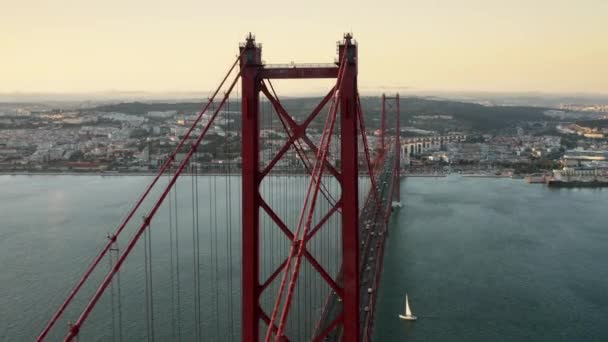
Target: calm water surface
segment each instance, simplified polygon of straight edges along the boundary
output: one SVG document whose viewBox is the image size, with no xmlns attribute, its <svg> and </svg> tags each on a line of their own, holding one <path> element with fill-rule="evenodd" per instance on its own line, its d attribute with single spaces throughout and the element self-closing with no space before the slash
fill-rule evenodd
<svg viewBox="0 0 608 342">
<path fill-rule="evenodd" d="M 0 341 L 32 341 L 104 243 L 108 233 L 112 232 L 151 179 L 138 176 L 0 176 L 0 330 Z M 240 341 L 240 289 L 241 255 L 240 178 L 235 176 L 185 176 L 177 184 L 178 191 L 170 194 L 152 221 L 150 244 L 153 281 L 153 295 L 154 331 L 149 333 L 156 341 L 195 340 L 196 322 L 200 321 L 200 339 L 206 341 Z M 145 341 L 146 292 L 144 234 L 123 265 L 120 275 L 120 303 L 118 303 L 118 284 L 106 291 L 82 328 L 80 341 L 110 341 L 120 330 L 124 341 Z M 315 275 L 309 263 L 303 263 L 294 294 L 292 310 L 295 314 L 285 329 L 296 340 L 307 340 L 312 332 L 305 329 L 315 324 L 330 288 L 315 287 Z M 261 195 L 288 227 L 295 226 L 307 180 L 300 176 L 267 177 L 261 185 Z M 260 213 L 260 279 L 266 280 L 288 254 L 289 242 L 266 213 Z M 310 240 L 308 248 L 329 272 L 336 273 L 339 267 L 336 256 L 339 251 L 332 242 L 338 235 L 337 222 L 333 216 L 328 222 L 329 226 Z M 50 335 L 49 341 L 61 340 L 70 320 L 74 321 L 94 288 L 84 285 L 81 296 L 74 297 L 75 308 L 69 308 Z M 259 301 L 266 312 L 271 312 L 279 281 L 274 281 L 263 294 Z M 147 210 L 134 214 L 134 223 L 126 227 L 118 246 L 124 247 Z M 111 258 L 106 258 L 91 278 L 98 282 L 109 268 Z M 339 186 L 335 183 L 326 183 L 335 198 Z M 196 254 L 200 276 L 200 286 L 195 282 Z M 328 203 L 320 198 L 318 207 L 328 211 Z M 313 224 L 322 218 L 324 211 L 313 214 Z M 197 302 L 201 302 L 200 319 L 196 318 Z M 118 311 L 122 317 L 122 330 L 118 326 Z M 150 200 L 141 207 L 150 208 Z M 175 214 L 175 207 L 179 207 L 179 218 Z M 192 203 L 199 203 L 195 212 Z M 198 187 L 198 195 L 191 190 Z M 158 190 L 150 198 L 157 198 Z M 198 301 L 194 293 L 201 293 Z M 362 186 L 369 183 L 362 179 Z M 159 184 L 169 180 L 161 179 Z"/>
<path fill-rule="evenodd" d="M 608 341 L 608 189 L 550 189 L 541 185 L 531 185 L 519 180 L 448 177 L 436 179 L 407 179 L 402 182 L 402 200 L 406 203 L 393 222 L 385 256 L 374 337 L 381 341 Z M 404 310 L 404 296 L 407 291 L 412 309 L 419 318 L 415 324 L 399 320 L 398 314 Z"/>
<path fill-rule="evenodd" d="M 375 337 L 380 341 L 608 341 L 608 191 L 593 189 L 551 189 L 517 180 L 449 177 L 436 179 L 409 178 L 401 183 L 404 206 L 392 219 L 377 313 Z M 23 341 L 32 340 L 78 276 L 149 180 L 145 177 L 58 176 L 0 176 L 0 341 Z M 225 251 L 232 245 L 236 251 L 240 241 L 224 231 L 201 230 L 202 272 L 216 278 L 220 285 L 203 294 L 204 340 L 238 340 L 238 302 L 230 310 L 218 299 L 238 295 L 240 253 L 229 256 Z M 124 264 L 135 275 L 129 280 L 127 271 L 122 284 L 124 317 L 143 316 L 143 264 L 138 261 Z M 166 234 L 157 229 L 152 239 L 155 256 L 156 310 L 170 302 L 168 290 Z M 108 341 L 109 323 L 98 317 L 108 317 L 110 308 L 106 297 L 91 317 L 93 324 L 86 326 L 81 341 Z M 201 221 L 214 211 L 238 207 L 237 195 L 214 198 L 214 206 L 201 208 Z M 171 340 L 173 332 L 168 317 L 157 314 L 156 339 Z M 402 311 L 405 292 L 409 294 L 413 311 L 420 319 L 414 323 L 399 321 L 398 314 Z M 144 340 L 140 324 L 125 318 L 126 341 Z M 281 213 L 297 212 L 287 204 L 301 193 L 296 186 L 284 199 L 272 198 Z M 182 228 L 182 254 L 187 256 L 192 250 L 191 230 Z M 192 309 L 184 304 L 182 325 L 191 326 Z M 213 271 L 207 260 L 214 258 L 214 253 L 227 266 Z M 204 177 L 200 178 L 201 195 L 214 185 Z M 182 205 L 190 202 L 190 193 L 183 191 L 177 195 Z M 193 266 L 184 264 L 183 284 L 193 284 L 186 272 Z M 285 253 L 283 245 L 275 241 L 275 245 L 265 249 Z M 181 301 L 192 303 L 192 294 L 184 290 Z M 191 226 L 191 217 L 186 216 L 179 223 L 184 227 Z M 212 251 L 210 244 L 215 238 L 219 247 Z M 136 248 L 135 254 L 143 255 L 143 248 Z M 238 192 L 231 186 L 225 193 Z M 231 225 L 241 224 L 236 216 Z M 188 341 L 192 337 L 185 332 L 183 338 Z M 185 190 L 190 184 L 180 184 Z"/>
</svg>

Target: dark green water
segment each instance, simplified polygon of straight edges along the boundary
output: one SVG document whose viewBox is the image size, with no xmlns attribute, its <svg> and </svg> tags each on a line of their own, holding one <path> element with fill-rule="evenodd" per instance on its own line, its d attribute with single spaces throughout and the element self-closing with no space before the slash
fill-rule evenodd
<svg viewBox="0 0 608 342">
<path fill-rule="evenodd" d="M 377 341 L 605 341 L 608 337 L 608 190 L 570 189 L 552 190 L 518 180 L 461 178 L 427 179 L 416 178 L 401 182 L 404 206 L 393 220 L 387 250 L 375 330 Z M 0 176 L 0 341 L 28 341 L 33 339 L 90 259 L 99 249 L 107 232 L 111 232 L 150 178 L 143 177 L 52 176 Z M 202 292 L 202 336 L 205 341 L 238 340 L 239 302 L 229 303 L 230 294 L 238 297 L 240 252 L 237 228 L 229 235 L 224 220 L 208 225 L 211 212 L 238 208 L 238 193 L 237 180 L 224 190 L 214 188 L 212 201 L 201 201 L 201 270 L 204 279 L 219 284 Z M 134 260 L 126 262 L 122 282 L 125 341 L 143 341 L 143 248 L 136 246 Z M 183 179 L 178 197 L 182 214 L 180 237 L 182 281 L 182 312 L 183 340 L 193 340 L 192 279 L 192 231 L 191 227 L 189 179 Z M 173 335 L 167 308 L 171 301 L 169 291 L 167 233 L 159 228 L 167 224 L 161 220 L 155 223 L 152 239 L 155 283 L 156 340 L 169 341 Z M 289 189 L 284 198 L 268 196 L 268 201 L 289 224 L 298 216 L 293 204 L 302 193 L 303 182 L 286 177 L 268 184 L 268 189 Z M 110 332 L 108 296 L 104 296 L 84 330 L 80 341 L 108 341 Z M 278 256 L 287 252 L 286 240 L 272 234 L 262 256 L 262 272 L 268 274 Z M 410 325 L 398 319 L 406 290 L 419 321 Z M 312 242 L 323 263 L 333 259 L 329 251 L 331 234 Z M 201 194 L 210 193 L 215 179 L 200 177 Z M 321 306 L 305 307 L 308 317 L 315 317 Z M 297 324 L 289 330 L 306 337 Z M 236 214 L 230 224 L 239 227 L 240 219 Z M 211 269 L 213 258 L 219 260 L 219 269 Z M 323 294 L 308 290 L 322 302 Z M 167 221 L 167 208 L 163 206 L 161 216 Z M 68 321 L 61 321 L 60 327 L 65 329 Z M 218 226 L 219 230 L 209 230 L 207 226 Z M 235 254 L 226 253 L 232 245 Z M 52 336 L 59 340 L 61 330 Z M 310 319 L 303 316 L 295 322 Z"/>
<path fill-rule="evenodd" d="M 105 241 L 108 232 L 112 232 L 151 179 L 137 176 L 115 177 L 84 176 L 0 176 L 0 311 L 0 341 L 24 341 L 33 340 Z M 196 321 L 200 326 L 200 341 L 240 341 L 241 224 L 240 209 L 240 177 L 202 176 L 196 179 L 187 175 L 177 183 L 178 193 L 172 192 L 151 223 L 151 252 L 153 283 L 154 337 L 155 341 L 196 340 Z M 122 329 L 117 329 L 118 303 L 112 308 L 111 288 L 106 291 L 82 328 L 79 341 L 111 341 L 117 330 L 122 330 L 123 341 L 145 341 L 147 335 L 145 327 L 145 251 L 142 237 L 124 264 L 120 276 Z M 302 263 L 292 302 L 292 311 L 285 330 L 293 340 L 308 340 L 329 292 L 329 287 L 319 288 L 320 278 L 308 263 Z M 295 227 L 308 178 L 298 176 L 267 177 L 259 188 L 263 198 L 288 227 Z M 266 280 L 289 253 L 289 242 L 266 213 L 260 213 L 260 280 Z M 334 216 L 327 221 L 327 226 L 308 242 L 308 249 L 329 273 L 336 274 L 339 266 L 335 241 L 339 235 L 338 223 Z M 69 321 L 75 321 L 85 301 L 93 292 L 93 286 L 86 286 L 50 335 L 49 341 L 60 340 L 66 331 Z M 266 312 L 271 312 L 279 281 L 274 281 L 262 295 L 259 302 Z M 134 224 L 127 226 L 118 246 L 125 247 L 128 237 L 132 236 L 146 210 L 135 214 Z M 329 209 L 328 202 L 320 197 L 312 222 L 316 224 Z M 106 258 L 90 278 L 98 282 L 109 268 L 110 259 Z M 194 274 L 196 255 L 199 255 L 200 285 L 197 289 Z M 193 190 L 197 186 L 199 190 L 198 210 L 193 211 Z M 336 198 L 338 185 L 329 181 L 328 189 Z M 196 302 L 201 302 L 200 319 L 196 318 Z M 168 208 L 179 207 L 179 218 Z M 198 240 L 194 234 L 195 215 L 198 228 Z M 141 207 L 149 208 L 151 203 L 147 202 Z M 116 284 L 114 298 L 119 297 Z M 361 180 L 362 187 L 369 182 Z M 175 222 L 180 226 L 178 235 Z"/>
<path fill-rule="evenodd" d="M 393 222 L 384 261 L 384 271 L 380 290 L 375 330 L 377 341 L 608 341 L 608 191 L 597 189 L 552 189 L 515 180 L 449 177 L 437 179 L 408 179 L 402 182 L 402 200 L 406 203 Z M 400 320 L 397 315 L 404 310 L 404 296 L 407 291 L 413 313 L 420 318 L 414 324 Z"/>
</svg>

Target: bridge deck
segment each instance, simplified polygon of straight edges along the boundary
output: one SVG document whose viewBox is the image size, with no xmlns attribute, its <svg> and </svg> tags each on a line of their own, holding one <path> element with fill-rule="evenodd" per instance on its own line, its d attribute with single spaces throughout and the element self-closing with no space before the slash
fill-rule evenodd
<svg viewBox="0 0 608 342">
<path fill-rule="evenodd" d="M 390 207 L 392 201 L 391 180 L 394 160 L 392 155 L 383 159 L 383 166 L 376 176 L 376 183 L 381 201 L 380 209 L 370 191 L 360 213 L 359 228 L 359 239 L 361 243 L 359 251 L 360 283 L 360 310 L 359 314 L 360 324 L 360 334 L 362 342 L 367 340 L 364 335 L 371 334 L 375 305 L 379 277 L 382 267 L 383 247 L 388 234 L 387 226 L 383 212 Z M 321 334 L 338 316 L 342 310 L 341 299 L 333 291 L 328 298 L 314 336 Z M 339 325 L 325 337 L 323 341 L 340 341 L 342 337 L 342 327 Z M 340 272 L 337 278 L 337 283 L 342 286 L 342 277 Z"/>
</svg>

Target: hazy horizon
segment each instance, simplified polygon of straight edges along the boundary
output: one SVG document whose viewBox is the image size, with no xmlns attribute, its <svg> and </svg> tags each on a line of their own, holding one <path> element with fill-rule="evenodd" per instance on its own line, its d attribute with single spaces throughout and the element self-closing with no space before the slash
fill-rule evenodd
<svg viewBox="0 0 608 342">
<path fill-rule="evenodd" d="M 405 89 L 378 89 L 359 92 L 364 97 L 379 97 L 383 93 L 389 94 L 398 93 L 404 98 L 415 97 L 443 100 L 455 100 L 459 101 L 514 105 L 553 106 L 560 104 L 608 104 L 608 94 L 594 93 L 557 93 L 535 92 L 501 92 L 479 91 L 428 91 Z M 114 91 L 86 92 L 76 92 L 72 93 L 62 92 L 30 93 L 20 92 L 4 93 L 0 92 L 0 103 L 41 103 L 45 102 L 52 103 L 71 102 L 75 103 L 88 102 L 96 103 L 137 102 L 205 102 L 211 91 L 158 92 L 136 91 Z M 320 97 L 325 94 L 319 91 L 307 93 L 297 92 L 290 92 L 280 97 L 285 98 L 303 98 Z"/>
</svg>

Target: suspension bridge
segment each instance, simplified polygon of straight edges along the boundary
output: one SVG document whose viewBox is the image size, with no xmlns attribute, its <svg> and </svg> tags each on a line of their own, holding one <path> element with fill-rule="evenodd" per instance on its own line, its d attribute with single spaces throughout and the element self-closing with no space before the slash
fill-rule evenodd
<svg viewBox="0 0 608 342">
<path fill-rule="evenodd" d="M 36 340 L 95 341 L 173 340 L 178 341 L 367 341 L 372 340 L 376 302 L 393 201 L 399 201 L 400 154 L 399 119 L 399 96 L 381 98 L 380 138 L 370 147 L 357 83 L 358 47 L 350 33 L 337 43 L 337 57 L 333 63 L 272 65 L 262 61 L 262 46 L 250 33 L 221 82 L 176 144 L 147 186 L 87 265 L 65 298 L 57 298 L 58 305 Z M 276 90 L 281 80 L 328 79 L 333 83 L 324 97 L 306 112 L 288 108 Z M 232 160 L 210 171 L 204 168 L 205 146 L 219 142 L 223 160 Z"/>
</svg>

